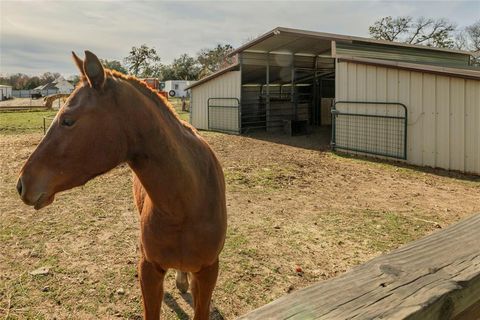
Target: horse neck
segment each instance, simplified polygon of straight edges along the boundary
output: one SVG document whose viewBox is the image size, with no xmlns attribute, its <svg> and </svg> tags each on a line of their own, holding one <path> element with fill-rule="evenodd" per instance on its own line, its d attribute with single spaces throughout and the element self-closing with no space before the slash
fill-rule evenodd
<svg viewBox="0 0 480 320">
<path fill-rule="evenodd" d="M 193 158 L 189 151 L 189 147 L 193 139 L 189 138 L 192 134 L 177 118 L 167 106 L 159 104 L 155 97 L 148 97 L 137 89 L 126 96 L 122 107 L 129 111 L 125 120 L 129 124 L 127 133 L 129 148 L 128 164 L 140 181 L 156 207 L 160 208 L 164 212 L 171 211 L 173 206 L 179 207 L 180 194 L 188 192 L 191 166 L 193 162 Z"/>
</svg>

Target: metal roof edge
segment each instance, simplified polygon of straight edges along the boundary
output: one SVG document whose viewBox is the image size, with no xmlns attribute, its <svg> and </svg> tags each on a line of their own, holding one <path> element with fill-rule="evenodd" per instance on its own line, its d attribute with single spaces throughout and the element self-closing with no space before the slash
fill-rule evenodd
<svg viewBox="0 0 480 320">
<path fill-rule="evenodd" d="M 414 48 L 433 51 L 439 51 L 473 56 L 472 52 L 460 50 L 445 48 L 430 47 L 422 45 L 417 45 L 398 42 L 361 37 L 313 31 L 281 27 L 277 27 L 241 46 L 230 53 L 229 56 L 232 56 L 245 50 L 260 42 L 261 42 L 277 34 L 283 33 L 287 33 L 320 38 L 324 38 L 325 40 L 340 41 L 345 41 L 350 42 L 354 41 L 377 44 L 410 48 Z"/>
<path fill-rule="evenodd" d="M 239 63 L 237 63 L 232 65 L 218 71 L 205 77 L 198 80 L 194 83 L 186 87 L 185 86 L 185 90 L 189 90 L 190 89 L 206 82 L 221 75 L 225 73 L 233 70 L 237 67 L 239 67 Z"/>
<path fill-rule="evenodd" d="M 230 52 L 228 56 L 232 56 L 247 49 L 252 46 L 269 38 L 275 35 L 280 31 L 281 27 L 278 27 L 274 29 L 269 31 L 250 41 L 244 44 L 238 48 Z"/>
<path fill-rule="evenodd" d="M 380 66 L 391 67 L 401 69 L 406 69 L 416 71 L 423 71 L 446 75 L 444 74 L 466 78 L 480 80 L 480 70 L 455 68 L 423 64 L 419 64 L 387 60 L 364 58 L 348 56 L 337 56 L 336 58 L 340 61 L 356 62 L 361 63 Z"/>
</svg>

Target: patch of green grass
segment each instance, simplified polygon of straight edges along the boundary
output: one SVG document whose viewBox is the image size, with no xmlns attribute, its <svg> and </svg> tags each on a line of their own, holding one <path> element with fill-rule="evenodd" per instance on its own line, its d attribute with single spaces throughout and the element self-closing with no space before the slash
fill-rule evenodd
<svg viewBox="0 0 480 320">
<path fill-rule="evenodd" d="M 177 109 L 177 114 L 178 114 L 180 119 L 189 123 L 190 116 L 189 112 L 183 111 Z"/>
<path fill-rule="evenodd" d="M 0 115 L 0 134 L 8 135 L 9 134 L 18 134 L 38 132 L 43 132 L 43 117 L 50 118 L 50 119 L 46 119 L 46 127 L 50 126 L 51 119 L 55 116 L 57 112 L 56 110 L 41 111 L 37 110 L 30 111 L 23 111 L 1 112 Z M 190 112 L 181 111 L 181 102 L 179 98 L 174 101 L 171 101 L 180 119 L 189 122 Z"/>
<path fill-rule="evenodd" d="M 182 111 L 182 103 L 181 98 L 175 97 L 169 97 L 169 101 L 174 108 L 179 116 L 179 118 L 183 120 L 184 121 L 189 122 L 189 118 L 190 116 L 189 112 L 185 111 Z M 187 110 L 189 106 L 189 100 L 187 100 L 186 102 Z"/>
<path fill-rule="evenodd" d="M 4 112 L 0 113 L 0 134 L 17 134 L 22 133 L 43 132 L 43 118 L 47 117 L 51 118 L 55 116 L 57 111 L 48 110 L 50 111 L 24 111 Z M 47 120 L 46 124 L 48 128 L 51 120 Z"/>
</svg>

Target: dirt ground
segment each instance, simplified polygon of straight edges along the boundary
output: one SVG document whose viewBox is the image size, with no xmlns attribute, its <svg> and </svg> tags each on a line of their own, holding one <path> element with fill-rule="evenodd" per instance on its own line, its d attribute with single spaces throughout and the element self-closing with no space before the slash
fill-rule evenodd
<svg viewBox="0 0 480 320">
<path fill-rule="evenodd" d="M 222 161 L 226 178 L 229 221 L 227 240 L 221 258 L 221 268 L 217 287 L 214 293 L 212 319 L 232 319 L 288 293 L 322 280 L 336 276 L 363 262 L 408 242 L 440 229 L 479 210 L 480 178 L 438 170 L 419 168 L 338 155 L 329 152 L 321 136 L 286 137 L 263 134 L 239 136 L 202 132 Z M 41 139 L 41 133 L 0 135 L 1 168 L 0 207 L 0 316 L 10 319 L 141 319 L 141 297 L 136 273 L 138 222 L 131 194 L 131 175 L 127 166 L 123 165 L 79 188 L 60 194 L 52 205 L 38 212 L 22 204 L 15 191 L 15 181 L 20 167 Z M 174 273 L 169 271 L 165 287 L 166 291 L 162 313 L 164 319 L 189 319 L 192 314 L 190 294 L 181 296 L 174 287 Z M 30 272 L 42 267 L 48 268 L 47 275 L 31 275 Z M 302 273 L 295 272 L 301 266 Z"/>
</svg>

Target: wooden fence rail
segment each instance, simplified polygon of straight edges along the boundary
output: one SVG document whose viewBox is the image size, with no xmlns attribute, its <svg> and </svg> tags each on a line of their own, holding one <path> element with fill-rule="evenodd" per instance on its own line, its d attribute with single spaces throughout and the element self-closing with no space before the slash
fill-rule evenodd
<svg viewBox="0 0 480 320">
<path fill-rule="evenodd" d="M 285 296 L 239 318 L 244 320 L 259 319 L 265 320 L 270 319 L 326 319 L 330 320 L 361 319 L 375 319 L 444 320 L 448 319 L 480 320 L 480 213 L 445 229 L 436 232 L 424 238 L 408 244 L 388 254 L 383 255 L 357 267 L 337 278 L 321 282 Z"/>
</svg>

